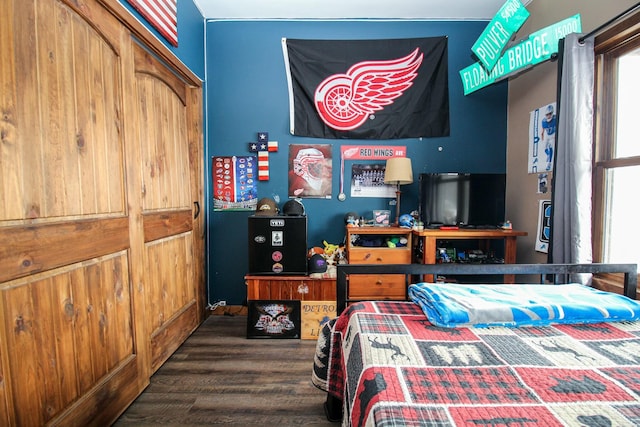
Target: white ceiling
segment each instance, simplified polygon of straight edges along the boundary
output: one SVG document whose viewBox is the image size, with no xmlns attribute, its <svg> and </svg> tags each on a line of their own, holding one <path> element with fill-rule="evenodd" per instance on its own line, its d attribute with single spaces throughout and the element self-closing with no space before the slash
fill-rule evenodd
<svg viewBox="0 0 640 427">
<path fill-rule="evenodd" d="M 392 19 L 464 20 L 490 20 L 507 0 L 193 0 L 206 19 L 339 19 L 343 18 Z M 533 0 L 521 0 L 525 6 Z"/>
</svg>

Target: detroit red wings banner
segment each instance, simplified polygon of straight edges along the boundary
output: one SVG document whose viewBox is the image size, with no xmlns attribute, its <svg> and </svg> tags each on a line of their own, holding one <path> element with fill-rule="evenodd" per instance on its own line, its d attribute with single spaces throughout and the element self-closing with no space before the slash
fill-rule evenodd
<svg viewBox="0 0 640 427">
<path fill-rule="evenodd" d="M 294 135 L 320 138 L 389 139 L 449 136 L 448 56 L 446 36 L 425 38 L 374 40 L 313 40 L 283 39 L 283 50 L 289 88 L 290 112 L 290 132 Z"/>
<path fill-rule="evenodd" d="M 164 37 L 174 46 L 178 47 L 177 26 L 177 0 L 127 0 L 163 37 Z"/>
</svg>

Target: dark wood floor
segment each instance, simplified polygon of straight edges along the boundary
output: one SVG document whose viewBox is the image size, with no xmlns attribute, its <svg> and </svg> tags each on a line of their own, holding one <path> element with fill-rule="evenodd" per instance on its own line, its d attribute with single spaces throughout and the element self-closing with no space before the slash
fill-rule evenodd
<svg viewBox="0 0 640 427">
<path fill-rule="evenodd" d="M 325 393 L 311 385 L 311 376 L 316 341 L 302 340 L 246 339 L 246 316 L 215 315 L 209 317 L 154 375 L 148 387 L 117 421 L 113 426 L 199 426 L 220 424 L 240 426 L 337 426 L 325 418 L 323 407 Z"/>
</svg>

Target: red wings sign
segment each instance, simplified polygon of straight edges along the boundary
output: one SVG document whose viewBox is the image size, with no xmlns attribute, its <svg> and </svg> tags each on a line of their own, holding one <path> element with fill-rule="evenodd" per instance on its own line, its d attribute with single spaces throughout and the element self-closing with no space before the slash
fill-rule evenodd
<svg viewBox="0 0 640 427">
<path fill-rule="evenodd" d="M 412 81 L 417 77 L 417 70 L 422 63 L 423 55 L 417 48 L 405 57 L 394 60 L 382 61 L 366 61 L 360 62 L 351 67 L 346 74 L 333 74 L 320 83 L 315 92 L 315 105 L 320 116 L 326 125 L 338 130 L 351 130 L 359 127 L 366 121 L 369 116 L 391 104 L 399 97 L 412 85 Z"/>
<path fill-rule="evenodd" d="M 447 37 L 431 37 L 429 38 L 378 40 L 305 40 L 283 39 L 283 50 L 289 87 L 290 111 L 290 130 L 293 135 L 321 138 L 388 139 L 449 136 L 449 115 Z"/>
</svg>

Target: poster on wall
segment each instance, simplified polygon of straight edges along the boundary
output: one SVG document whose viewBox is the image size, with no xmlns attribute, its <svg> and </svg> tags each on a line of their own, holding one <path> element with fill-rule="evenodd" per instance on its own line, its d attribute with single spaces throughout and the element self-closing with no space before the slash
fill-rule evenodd
<svg viewBox="0 0 640 427">
<path fill-rule="evenodd" d="M 538 223 L 535 247 L 536 252 L 548 253 L 550 239 L 551 223 L 551 200 L 539 200 L 539 206 Z"/>
<path fill-rule="evenodd" d="M 328 144 L 291 144 L 289 147 L 288 197 L 293 198 L 331 198 L 332 186 L 332 155 L 331 153 L 332 145 Z"/>
<path fill-rule="evenodd" d="M 255 211 L 257 203 L 257 189 L 256 184 L 257 160 L 257 156 L 214 156 L 212 159 L 212 187 L 214 203 L 214 211 L 237 210 L 248 210 Z"/>
<path fill-rule="evenodd" d="M 547 173 L 539 173 L 538 176 L 537 193 L 540 194 L 546 194 L 549 190 L 549 177 Z"/>
<path fill-rule="evenodd" d="M 390 198 L 396 198 L 395 192 L 396 188 L 392 185 L 388 185 L 384 183 L 384 177 L 386 168 L 386 164 L 353 164 L 351 174 L 351 197 L 367 197 Z"/>
<path fill-rule="evenodd" d="M 529 134 L 529 146 L 528 173 L 552 172 L 553 166 L 556 132 L 556 102 L 545 105 L 535 110 L 530 113 Z"/>
<path fill-rule="evenodd" d="M 392 157 L 406 157 L 407 151 L 405 146 L 384 146 L 362 145 L 341 145 L 340 166 L 340 191 L 338 196 L 338 200 L 342 201 L 346 200 L 346 195 L 344 192 L 344 166 L 346 160 L 385 160 Z M 352 169 L 351 193 L 353 197 L 369 197 L 361 194 L 354 196 L 354 187 L 356 183 L 353 178 L 354 174 Z M 374 196 L 377 197 L 395 197 L 395 191 L 393 196 Z"/>
</svg>

